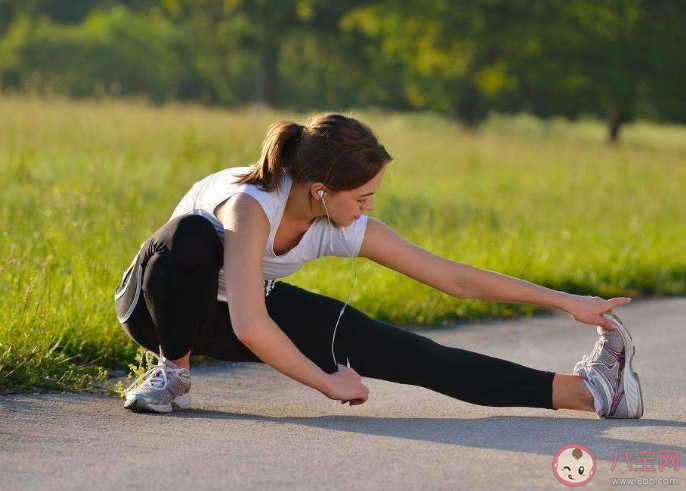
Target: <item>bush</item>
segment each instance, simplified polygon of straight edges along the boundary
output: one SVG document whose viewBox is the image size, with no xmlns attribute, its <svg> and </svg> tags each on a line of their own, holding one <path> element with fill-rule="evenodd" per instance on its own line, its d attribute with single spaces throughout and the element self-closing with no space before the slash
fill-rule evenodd
<svg viewBox="0 0 686 491">
<path fill-rule="evenodd" d="M 175 96 L 183 67 L 176 52 L 178 35 L 172 24 L 154 12 L 144 14 L 131 12 L 120 5 L 108 11 L 95 11 L 81 25 L 62 25 L 53 23 L 45 17 L 32 21 L 25 17 L 17 17 L 0 44 L 0 82 L 3 86 L 45 92 L 57 92 L 77 97 L 104 92 L 126 95 L 146 94 L 158 102 Z"/>
</svg>

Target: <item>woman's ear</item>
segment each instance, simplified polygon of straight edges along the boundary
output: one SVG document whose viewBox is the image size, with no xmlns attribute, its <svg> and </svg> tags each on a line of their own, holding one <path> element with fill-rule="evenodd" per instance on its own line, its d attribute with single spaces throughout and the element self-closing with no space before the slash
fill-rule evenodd
<svg viewBox="0 0 686 491">
<path fill-rule="evenodd" d="M 311 191 L 313 196 L 317 199 L 321 200 L 324 194 L 326 194 L 325 188 L 324 188 L 322 183 L 313 183 L 311 187 Z"/>
</svg>

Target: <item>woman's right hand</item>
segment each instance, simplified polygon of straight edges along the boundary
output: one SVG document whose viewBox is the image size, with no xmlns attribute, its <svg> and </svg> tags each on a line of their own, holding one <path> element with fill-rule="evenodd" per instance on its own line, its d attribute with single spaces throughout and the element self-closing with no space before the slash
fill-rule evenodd
<svg viewBox="0 0 686 491">
<path fill-rule="evenodd" d="M 349 401 L 351 406 L 363 404 L 368 398 L 369 390 L 361 381 L 361 376 L 352 368 L 344 365 L 338 364 L 338 371 L 329 375 L 330 387 L 326 394 L 330 399 L 337 400 L 341 400 L 342 405 Z"/>
</svg>

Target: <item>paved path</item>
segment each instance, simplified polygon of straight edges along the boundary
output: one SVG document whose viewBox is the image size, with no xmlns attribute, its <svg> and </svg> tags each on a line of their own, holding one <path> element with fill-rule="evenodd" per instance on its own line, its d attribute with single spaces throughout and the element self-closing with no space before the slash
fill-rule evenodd
<svg viewBox="0 0 686 491">
<path fill-rule="evenodd" d="M 28 394 L 0 397 L 0 490 L 190 489 L 194 491 L 209 489 L 494 489 L 568 489 L 552 475 L 552 458 L 559 448 L 575 442 L 591 449 L 597 460 L 597 474 L 584 486 L 589 489 L 618 489 L 609 482 L 612 477 L 678 478 L 679 484 L 659 489 L 686 489 L 686 470 L 629 471 L 624 452 L 628 452 L 633 468 L 638 464 L 635 452 L 680 451 L 680 467 L 686 466 L 686 355 L 686 298 L 634 302 L 615 311 L 633 333 L 637 349 L 635 365 L 643 384 L 646 411 L 642 420 L 598 420 L 593 413 L 522 408 L 494 408 L 472 405 L 423 388 L 364 378 L 371 392 L 369 401 L 361 406 L 343 406 L 260 363 L 236 363 L 194 369 L 194 410 L 166 415 L 135 414 L 123 409 L 121 401 L 111 397 L 67 394 L 38 395 Z M 573 321 L 567 314 L 557 313 L 525 321 L 482 323 L 423 333 L 439 342 L 496 356 L 538 368 L 569 374 L 575 362 L 595 344 L 595 329 Z M 616 451 L 620 458 L 614 471 L 609 471 Z"/>
</svg>

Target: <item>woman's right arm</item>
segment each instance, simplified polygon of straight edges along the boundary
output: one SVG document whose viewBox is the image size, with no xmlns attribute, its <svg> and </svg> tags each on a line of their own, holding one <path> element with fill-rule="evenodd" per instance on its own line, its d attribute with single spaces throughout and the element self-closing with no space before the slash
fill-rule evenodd
<svg viewBox="0 0 686 491">
<path fill-rule="evenodd" d="M 239 193 L 222 206 L 217 215 L 224 226 L 224 265 L 226 292 L 232 326 L 238 339 L 264 362 L 293 379 L 319 391 L 331 399 L 342 400 L 355 400 L 354 404 L 360 404 L 368 399 L 368 390 L 361 382 L 361 378 L 354 370 L 347 367 L 332 375 L 327 374 L 299 350 L 268 314 L 265 303 L 264 285 L 262 277 L 262 255 L 270 230 L 269 222 L 259 203 L 249 195 Z"/>
</svg>

